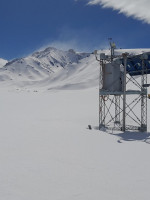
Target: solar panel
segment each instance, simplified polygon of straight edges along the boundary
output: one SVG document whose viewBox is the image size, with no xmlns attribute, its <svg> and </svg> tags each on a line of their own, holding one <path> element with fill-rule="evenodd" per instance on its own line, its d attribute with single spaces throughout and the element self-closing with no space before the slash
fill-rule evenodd
<svg viewBox="0 0 150 200">
<path fill-rule="evenodd" d="M 127 60 L 127 67 L 126 69 L 128 74 L 129 72 L 130 76 L 133 76 L 142 75 L 142 58 L 140 58 L 144 55 L 142 54 L 134 56 L 129 56 Z M 147 59 L 144 60 L 144 65 L 145 63 L 144 69 L 144 73 L 146 74 L 150 74 L 150 52 L 145 54 L 147 55 Z M 124 58 L 120 59 L 121 63 L 124 64 L 124 59 L 122 59 Z"/>
</svg>

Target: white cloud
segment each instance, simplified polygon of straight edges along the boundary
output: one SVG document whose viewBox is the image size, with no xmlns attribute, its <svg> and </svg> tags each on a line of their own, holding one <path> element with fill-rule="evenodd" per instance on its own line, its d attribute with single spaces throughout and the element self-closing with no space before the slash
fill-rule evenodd
<svg viewBox="0 0 150 200">
<path fill-rule="evenodd" d="M 87 29 L 71 29 L 67 27 L 62 27 L 59 34 L 56 38 L 52 39 L 50 38 L 45 41 L 37 50 L 43 50 L 48 47 L 54 47 L 61 50 L 65 50 L 74 49 L 75 51 L 82 52 L 91 52 L 95 49 L 103 49 L 108 47 L 108 42 L 101 42 L 98 46 L 96 41 L 101 40 L 103 41 L 103 38 L 100 39 L 100 37 L 99 33 L 95 33 L 94 31 Z M 89 38 L 93 38 L 90 41 L 89 43 Z M 94 34 L 94 39 L 93 37 Z"/>
<path fill-rule="evenodd" d="M 50 42 L 45 45 L 43 45 L 39 48 L 34 51 L 38 51 L 46 49 L 44 48 L 50 47 L 54 47 L 60 50 L 62 50 L 66 51 L 70 49 L 73 49 L 78 52 L 91 52 L 95 49 L 107 49 L 108 47 L 108 42 L 104 42 L 99 45 L 89 44 L 87 41 L 86 43 L 79 40 L 71 39 L 73 40 L 64 40 L 66 41 L 61 40 L 57 40 Z"/>
<path fill-rule="evenodd" d="M 75 51 L 82 52 L 88 52 L 92 49 L 89 48 L 89 49 L 84 46 L 85 45 L 80 43 L 82 42 L 75 39 L 64 40 L 60 39 L 57 39 L 50 42 L 46 42 L 48 43 L 44 44 L 39 48 L 34 51 L 40 51 L 46 49 L 48 47 L 55 47 L 57 49 L 66 51 L 70 49 L 74 49 Z"/>
<path fill-rule="evenodd" d="M 74 49 L 78 49 L 78 44 L 76 40 L 72 40 L 64 41 L 60 40 L 56 40 L 51 42 L 47 45 L 46 46 L 56 47 L 55 48 L 62 50 L 68 50 L 74 48 Z M 45 49 L 45 46 L 44 47 Z"/>
<path fill-rule="evenodd" d="M 118 10 L 119 12 L 124 14 L 129 17 L 131 16 L 135 18 L 143 21 L 150 24 L 150 0 L 88 0 L 89 3 L 87 4 L 92 5 L 101 5 L 105 8 L 113 8 L 114 10 Z"/>
</svg>

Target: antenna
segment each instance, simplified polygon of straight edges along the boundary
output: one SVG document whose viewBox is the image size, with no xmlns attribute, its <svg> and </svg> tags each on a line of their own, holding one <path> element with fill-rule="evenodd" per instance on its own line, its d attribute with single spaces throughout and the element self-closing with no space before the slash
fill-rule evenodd
<svg viewBox="0 0 150 200">
<path fill-rule="evenodd" d="M 108 38 L 109 44 L 110 44 L 111 54 L 111 63 L 113 61 L 114 55 L 114 50 L 116 49 L 116 45 L 113 41 L 112 43 L 112 38 Z"/>
</svg>

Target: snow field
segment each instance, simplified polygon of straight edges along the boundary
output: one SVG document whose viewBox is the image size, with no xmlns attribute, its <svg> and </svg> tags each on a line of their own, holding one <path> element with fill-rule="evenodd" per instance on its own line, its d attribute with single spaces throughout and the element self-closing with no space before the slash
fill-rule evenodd
<svg viewBox="0 0 150 200">
<path fill-rule="evenodd" d="M 5 200 L 71 200 L 75 199 L 82 200 L 97 200 L 101 199 L 108 200 L 149 200 L 149 193 L 150 177 L 149 173 L 150 165 L 148 154 L 150 147 L 150 133 L 137 133 L 132 132 L 128 133 L 101 131 L 97 130 L 98 124 L 98 87 L 99 65 L 93 54 L 76 53 L 72 50 L 65 52 L 52 48 L 48 48 L 42 51 L 37 52 L 25 58 L 15 60 L 10 62 L 5 66 L 0 69 L 0 103 L 1 107 L 0 112 L 0 120 L 1 124 L 0 135 L 0 199 Z M 117 55 L 126 51 L 135 54 L 150 50 L 136 49 L 138 50 L 116 50 Z M 149 109 L 150 105 L 150 99 L 148 102 L 148 123 L 150 119 Z M 92 125 L 92 130 L 87 129 L 89 124 Z M 148 124 L 148 131 L 150 132 L 150 124 Z M 133 89 L 129 84 L 129 89 Z M 140 109 L 136 112 L 140 114 Z"/>
<path fill-rule="evenodd" d="M 98 89 L 93 88 L 91 89 L 69 91 L 71 90 L 53 90 L 46 92 L 8 91 L 1 88 L 1 112 L 0 119 L 1 123 L 0 140 L 0 158 L 1 162 L 0 169 L 0 199 L 7 200 L 47 200 L 51 199 L 56 200 L 68 200 L 72 199 L 85 200 L 97 199 L 114 200 L 135 200 L 148 200 L 149 196 L 150 174 L 149 176 L 150 162 L 148 155 L 150 144 L 149 134 L 143 134 L 142 136 L 137 133 L 128 133 L 120 135 L 120 132 L 109 133 L 96 130 L 98 123 Z M 88 124 L 92 124 L 93 130 L 87 130 Z"/>
</svg>

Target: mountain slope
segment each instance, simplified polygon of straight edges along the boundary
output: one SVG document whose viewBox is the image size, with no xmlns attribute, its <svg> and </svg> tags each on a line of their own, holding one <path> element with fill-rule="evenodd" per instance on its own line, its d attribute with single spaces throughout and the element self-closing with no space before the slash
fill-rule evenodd
<svg viewBox="0 0 150 200">
<path fill-rule="evenodd" d="M 36 52 L 24 58 L 15 59 L 5 64 L 6 65 L 0 68 L 0 85 L 5 86 L 5 85 L 23 87 L 44 87 L 48 89 L 79 89 L 92 87 L 98 85 L 99 68 L 99 64 L 96 60 L 94 54 L 90 53 L 78 53 L 71 49 L 68 51 L 64 51 L 51 47 L 44 50 Z M 115 54 L 121 54 L 125 52 L 129 52 L 131 54 L 137 54 L 145 52 L 150 51 L 150 49 L 118 49 L 120 50 L 115 50 Z M 110 54 L 110 50 L 102 50 L 98 53 L 104 52 L 102 53 Z"/>
<path fill-rule="evenodd" d="M 33 53 L 33 54 L 27 57 L 13 60 L 7 63 L 4 67 L 0 69 L 0 81 L 10 81 L 14 82 L 12 83 L 25 81 L 27 85 L 28 83 L 26 82 L 33 82 L 40 81 L 53 76 L 54 73 L 58 73 L 63 69 L 65 69 L 72 65 L 72 63 L 74 63 L 78 64 L 80 60 L 84 58 L 89 56 L 89 54 L 85 53 L 75 53 L 73 50 L 65 51 L 58 50 L 50 47 L 42 51 Z"/>
<path fill-rule="evenodd" d="M 89 56 L 91 54 L 83 53 L 76 53 L 75 51 L 71 50 L 67 51 L 63 51 L 55 49 L 55 48 L 50 47 L 44 50 L 45 51 L 35 52 L 31 57 L 27 58 L 27 59 L 35 61 L 35 62 L 38 66 L 38 69 L 41 70 L 41 69 L 45 71 L 42 71 L 46 73 L 45 75 L 49 77 L 48 73 L 56 73 L 63 69 L 67 69 L 74 64 L 78 64 L 80 61 L 81 60 Z"/>
</svg>

